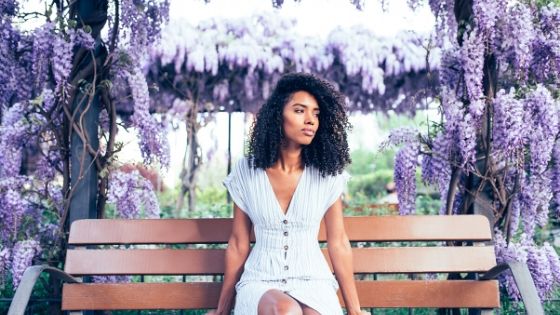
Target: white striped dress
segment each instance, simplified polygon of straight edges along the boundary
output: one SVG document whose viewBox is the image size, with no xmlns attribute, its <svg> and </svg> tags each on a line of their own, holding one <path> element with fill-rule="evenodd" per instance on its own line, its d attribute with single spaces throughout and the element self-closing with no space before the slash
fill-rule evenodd
<svg viewBox="0 0 560 315">
<path fill-rule="evenodd" d="M 236 285 L 236 299 L 234 311 L 236 315 L 256 315 L 259 301 L 263 294 L 270 289 L 278 289 L 288 294 L 300 302 L 314 309 L 324 315 L 342 315 L 342 310 L 337 297 L 338 283 L 331 272 L 321 251 L 317 240 L 320 223 L 327 209 L 338 199 L 345 188 L 349 175 L 345 172 L 336 176 L 322 177 L 315 167 L 305 167 L 288 208 L 286 214 L 283 213 L 266 173 L 263 169 L 254 169 L 249 166 L 246 158 L 241 158 L 224 182 L 233 200 L 250 218 L 254 227 L 256 241 L 244 266 L 244 270 L 240 280 Z"/>
</svg>

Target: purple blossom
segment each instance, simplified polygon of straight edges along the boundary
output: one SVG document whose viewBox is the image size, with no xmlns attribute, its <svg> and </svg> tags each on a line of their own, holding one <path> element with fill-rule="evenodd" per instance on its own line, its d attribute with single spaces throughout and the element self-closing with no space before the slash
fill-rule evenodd
<svg viewBox="0 0 560 315">
<path fill-rule="evenodd" d="M 450 39 L 454 38 L 457 30 L 457 25 L 456 20 L 454 14 L 454 8 L 455 0 L 429 0 L 430 7 L 436 18 L 436 32 L 438 35 L 438 44 L 442 44 L 446 39 Z"/>
<path fill-rule="evenodd" d="M 511 157 L 523 149 L 525 135 L 527 130 L 523 120 L 524 113 L 523 110 L 523 103 L 515 98 L 514 89 L 507 93 L 503 90 L 498 91 L 493 103 L 493 119 L 492 130 L 493 140 L 492 142 L 494 150 L 499 153 L 503 154 L 507 157 Z"/>
<path fill-rule="evenodd" d="M 416 200 L 416 169 L 418 165 L 419 146 L 417 145 L 407 144 L 396 153 L 395 160 L 394 179 L 397 191 L 399 204 L 399 211 L 401 215 L 407 215 L 415 213 L 416 208 L 415 204 Z"/>
<path fill-rule="evenodd" d="M 132 281 L 132 277 L 127 275 L 115 275 L 111 276 L 93 276 L 93 282 L 96 283 L 128 283 Z"/>
<path fill-rule="evenodd" d="M 533 49 L 532 47 L 537 35 L 532 21 L 533 15 L 528 5 L 523 3 L 519 3 L 509 8 L 505 18 L 500 32 L 501 36 L 497 49 L 498 58 L 511 64 L 512 68 L 519 78 L 524 79 L 526 77 L 533 58 Z"/>
<path fill-rule="evenodd" d="M 169 166 L 169 146 L 167 138 L 164 132 L 164 128 L 157 122 L 154 116 L 150 115 L 150 106 L 148 87 L 144 75 L 137 69 L 132 73 L 128 73 L 127 77 L 130 88 L 132 92 L 132 97 L 134 101 L 134 113 L 131 118 L 133 124 L 138 130 L 140 138 L 140 147 L 145 163 L 149 164 L 158 158 L 160 163 L 164 166 Z"/>
<path fill-rule="evenodd" d="M 57 90 L 60 90 L 66 82 L 69 76 L 72 69 L 72 60 L 74 43 L 71 40 L 73 36 L 73 29 L 70 33 L 70 39 L 65 39 L 62 34 L 58 34 L 53 37 L 52 48 L 52 59 L 57 61 L 52 63 L 54 78 L 57 84 Z"/>
<path fill-rule="evenodd" d="M 469 100 L 470 102 L 469 111 L 473 118 L 472 123 L 477 123 L 480 116 L 482 115 L 484 108 L 482 83 L 485 47 L 482 36 L 472 29 L 470 32 L 465 32 L 463 36 L 463 41 L 461 49 L 462 63 L 462 67 L 464 74 L 464 78 Z"/>
<path fill-rule="evenodd" d="M 459 83 L 460 79 L 460 69 L 462 68 L 461 64 L 462 60 L 460 47 L 456 44 L 450 48 L 445 50 L 442 55 L 441 66 L 439 70 L 439 78 L 440 84 L 444 85 L 452 91 L 456 89 Z"/>
<path fill-rule="evenodd" d="M 0 279 L 10 268 L 11 270 L 11 253 L 10 248 L 0 245 Z"/>
<path fill-rule="evenodd" d="M 556 141 L 553 148 L 552 155 L 551 183 L 551 188 L 556 206 L 556 214 L 555 212 L 556 217 L 560 217 L 560 141 Z"/>
<path fill-rule="evenodd" d="M 135 170 L 130 172 L 116 171 L 112 172 L 109 179 L 108 202 L 115 204 L 118 216 L 122 218 L 130 219 L 141 218 L 142 208 L 144 209 L 144 217 L 151 218 L 160 218 L 160 208 L 152 186 L 146 178 L 142 177 L 138 171 Z"/>
<path fill-rule="evenodd" d="M 459 122 L 458 129 L 458 133 L 459 141 L 458 145 L 462 158 L 463 167 L 470 169 L 474 164 L 476 160 L 476 150 L 477 132 L 475 120 L 470 113 L 466 113 L 463 118 L 463 120 Z"/>
<path fill-rule="evenodd" d="M 547 242 L 546 241 L 543 245 L 542 249 L 544 252 L 548 260 L 550 268 L 556 284 L 560 283 L 560 259 L 557 252 L 556 251 L 553 246 L 552 246 Z"/>
<path fill-rule="evenodd" d="M 451 178 L 450 150 L 450 143 L 448 138 L 444 132 L 440 132 L 432 141 L 431 150 L 431 154 L 427 155 L 423 155 L 422 162 L 422 179 L 424 183 L 431 185 L 436 185 L 440 194 L 442 201 L 440 211 L 441 215 L 445 213 L 445 202 L 449 187 L 449 182 Z"/>
<path fill-rule="evenodd" d="M 544 6 L 539 13 L 539 19 L 540 23 L 537 27 L 537 33 L 536 38 L 533 43 L 533 61 L 531 69 L 532 74 L 541 81 L 551 80 L 558 80 L 560 71 L 560 6 L 549 4 L 548 6 Z"/>
<path fill-rule="evenodd" d="M 527 95 L 524 106 L 525 112 L 524 121 L 529 123 L 532 127 L 528 134 L 528 138 L 530 154 L 530 174 L 533 176 L 543 174 L 546 169 L 549 162 L 550 162 L 555 138 L 559 130 L 558 120 L 559 116 L 558 105 L 552 97 L 551 93 L 543 85 L 538 85 L 536 89 Z"/>
<path fill-rule="evenodd" d="M 541 301 L 545 300 L 549 297 L 552 290 L 554 281 L 554 277 L 551 270 L 550 262 L 548 258 L 545 250 L 537 248 L 534 244 L 526 244 L 525 246 L 527 253 L 527 265 L 528 267 L 538 292 Z"/>
<path fill-rule="evenodd" d="M 500 230 L 496 230 L 494 240 L 495 244 L 494 247 L 498 264 L 514 262 L 527 262 L 527 254 L 525 248 L 518 243 L 511 242 L 507 244 Z M 521 295 L 510 270 L 506 271 L 499 276 L 500 284 L 505 288 L 508 293 L 508 296 L 515 301 L 520 301 Z"/>
<path fill-rule="evenodd" d="M 526 179 L 522 187 L 520 194 L 520 203 L 522 207 L 521 215 L 523 223 L 524 231 L 531 238 L 534 234 L 535 225 L 544 226 L 548 220 L 549 202 L 552 196 L 550 185 L 550 180 L 548 176 L 533 176 Z"/>
<path fill-rule="evenodd" d="M 35 30 L 33 38 L 32 65 L 34 80 L 36 87 L 40 88 L 47 83 L 50 69 L 49 68 L 52 60 L 53 52 L 53 44 L 55 40 L 54 31 L 54 25 L 52 22 L 48 22 Z"/>
<path fill-rule="evenodd" d="M 18 7 L 18 3 L 14 0 L 0 0 L 0 16 L 15 16 L 19 8 Z"/>
<path fill-rule="evenodd" d="M 17 288 L 20 282 L 24 272 L 27 268 L 32 265 L 32 260 L 41 253 L 42 249 L 38 242 L 32 239 L 31 240 L 19 241 L 16 243 L 13 249 L 12 267 L 13 285 Z"/>
<path fill-rule="evenodd" d="M 91 34 L 87 32 L 80 28 L 73 32 L 70 37 L 72 42 L 79 46 L 83 47 L 89 50 L 93 49 L 95 45 L 95 40 L 91 35 Z"/>
<path fill-rule="evenodd" d="M 502 17 L 505 13 L 505 6 L 503 1 L 496 1 L 474 0 L 472 5 L 473 13 L 477 26 L 480 31 L 480 34 L 491 40 L 492 35 L 495 33 L 495 28 L 498 18 Z"/>
<path fill-rule="evenodd" d="M 379 149 L 382 150 L 392 146 L 396 146 L 404 144 L 419 144 L 419 135 L 417 130 L 413 128 L 409 127 L 404 127 L 400 128 L 392 129 L 388 137 L 388 138 L 379 145 Z"/>
</svg>

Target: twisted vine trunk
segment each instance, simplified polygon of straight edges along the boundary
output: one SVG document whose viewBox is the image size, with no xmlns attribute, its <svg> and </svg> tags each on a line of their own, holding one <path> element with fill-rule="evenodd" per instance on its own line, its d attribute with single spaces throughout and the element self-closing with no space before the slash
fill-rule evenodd
<svg viewBox="0 0 560 315">
<path fill-rule="evenodd" d="M 497 71 L 496 58 L 490 49 L 486 46 L 484 54 L 483 75 L 483 91 L 485 99 L 485 104 L 480 128 L 477 128 L 476 162 L 474 172 L 470 172 L 465 181 L 465 190 L 459 210 L 460 214 L 481 214 L 487 217 L 492 227 L 496 224 L 496 218 L 493 201 L 496 197 L 492 188 L 497 182 L 494 164 L 491 157 L 492 101 L 495 95 L 497 80 Z M 463 34 L 470 31 L 467 26 L 473 26 L 473 0 L 455 0 L 454 11 L 458 27 L 457 38 L 459 45 L 463 45 Z M 452 214 L 455 193 L 461 178 L 464 174 L 460 169 L 454 169 L 446 205 L 448 214 Z M 460 315 L 460 309 L 439 309 L 438 314 L 447 314 Z M 464 279 L 461 275 L 452 273 L 447 277 L 451 279 Z M 480 314 L 479 310 L 468 310 L 469 314 Z M 476 274 L 468 274 L 465 279 L 475 278 Z M 449 244 L 461 246 L 463 244 Z"/>
<path fill-rule="evenodd" d="M 481 214 L 486 216 L 493 225 L 496 221 L 496 217 L 493 204 L 495 198 L 493 190 L 491 189 L 492 185 L 496 185 L 494 163 L 491 157 L 492 101 L 495 95 L 497 80 L 497 67 L 495 55 L 487 46 L 484 54 L 483 77 L 483 89 L 486 105 L 484 109 L 481 125 L 477 130 L 476 139 L 477 137 L 475 172 L 471 172 L 466 179 L 465 187 L 466 189 L 462 205 L 460 212 L 464 214 Z M 462 35 L 469 31 L 466 26 L 473 26 L 473 15 L 472 0 L 456 0 L 454 9 L 456 20 L 458 25 L 458 34 L 457 39 L 460 45 L 462 45 Z M 452 207 L 452 204 L 448 204 L 448 209 Z"/>
<path fill-rule="evenodd" d="M 189 112 L 186 120 L 187 138 L 187 145 L 183 159 L 182 168 L 180 175 L 181 181 L 181 185 L 175 211 L 175 217 L 179 217 L 180 213 L 184 206 L 185 195 L 187 195 L 188 211 L 195 211 L 196 201 L 196 192 L 195 194 L 197 176 L 201 162 L 201 156 L 200 147 L 197 136 L 199 125 L 197 121 L 197 117 L 198 111 L 197 102 L 194 102 L 193 106 Z"/>
</svg>

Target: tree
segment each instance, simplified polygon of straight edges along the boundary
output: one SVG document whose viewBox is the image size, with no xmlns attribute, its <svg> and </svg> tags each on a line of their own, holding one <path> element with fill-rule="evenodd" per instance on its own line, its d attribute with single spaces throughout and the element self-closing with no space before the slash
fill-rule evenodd
<svg viewBox="0 0 560 315">
<path fill-rule="evenodd" d="M 422 178 L 425 182 L 436 186 L 441 193 L 443 214 L 485 214 L 495 229 L 496 253 L 499 261 L 523 261 L 527 263 L 542 300 L 547 299 L 560 282 L 560 261 L 554 248 L 546 242 L 542 245 L 535 242 L 536 226 L 546 226 L 551 215 L 557 217 L 560 204 L 560 177 L 559 108 L 558 93 L 560 66 L 560 6 L 542 1 L 520 1 L 443 0 L 429 2 L 438 19 L 437 31 L 441 36 L 440 41 L 452 44 L 443 53 L 438 91 L 443 120 L 434 123 L 429 133 L 418 135 L 416 130 L 400 129 L 391 135 L 387 143 L 404 144 L 395 159 L 395 175 L 401 212 L 407 214 L 414 212 L 415 190 L 414 171 L 421 155 Z M 520 297 L 511 275 L 506 275 L 501 282 L 514 301 Z M 555 213 L 548 213 L 551 205 Z"/>
<path fill-rule="evenodd" d="M 0 272 L 3 276 L 10 269 L 14 286 L 18 284 L 24 270 L 36 257 L 55 265 L 62 262 L 68 221 L 74 219 L 79 208 L 86 208 L 85 213 L 94 217 L 101 216 L 107 196 L 107 188 L 112 185 L 108 199 L 118 205 L 124 205 L 136 215 L 142 206 L 149 215 L 154 215 L 154 208 L 159 209 L 152 190 L 143 178 L 118 172 L 114 163 L 114 155 L 119 149 L 116 141 L 117 105 L 124 89 L 133 99 L 134 113 L 130 118 L 130 125 L 141 130 L 142 151 L 147 162 L 158 161 L 165 165 L 167 158 L 163 138 L 154 117 L 149 114 L 148 91 L 145 79 L 140 70 L 140 60 L 145 56 L 148 45 L 158 38 L 161 24 L 167 19 L 168 1 L 114 1 L 109 4 L 107 0 L 85 1 L 45 1 L 45 10 L 41 12 L 25 12 L 17 1 L 0 1 L 0 115 L 2 132 L 0 137 Z M 17 25 L 30 19 L 40 22 L 40 26 L 30 31 L 21 30 Z M 102 32 L 108 21 L 108 32 Z M 124 198 L 129 198 L 129 202 L 119 202 Z M 128 194 L 118 194 L 124 190 Z"/>
</svg>

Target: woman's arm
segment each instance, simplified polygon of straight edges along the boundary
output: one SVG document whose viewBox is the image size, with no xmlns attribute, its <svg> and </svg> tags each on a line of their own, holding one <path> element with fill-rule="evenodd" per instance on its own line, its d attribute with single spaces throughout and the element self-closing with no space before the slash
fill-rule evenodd
<svg viewBox="0 0 560 315">
<path fill-rule="evenodd" d="M 342 202 L 340 197 L 327 211 L 324 217 L 327 235 L 328 249 L 329 256 L 332 263 L 337 280 L 341 289 L 342 294 L 348 314 L 363 314 L 360 309 L 360 305 L 353 275 L 353 262 L 351 246 L 344 227 L 343 218 Z"/>
<path fill-rule="evenodd" d="M 252 225 L 249 217 L 234 203 L 234 214 L 232 232 L 228 242 L 228 246 L 225 253 L 225 266 L 224 279 L 220 295 L 217 309 L 214 314 L 225 314 L 229 315 L 234 302 L 235 292 L 235 284 L 239 279 L 243 270 L 243 266 L 247 258 L 250 251 L 250 236 Z"/>
</svg>

